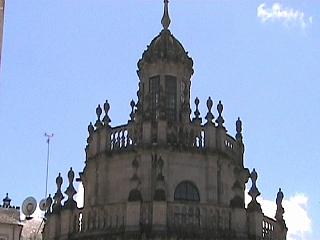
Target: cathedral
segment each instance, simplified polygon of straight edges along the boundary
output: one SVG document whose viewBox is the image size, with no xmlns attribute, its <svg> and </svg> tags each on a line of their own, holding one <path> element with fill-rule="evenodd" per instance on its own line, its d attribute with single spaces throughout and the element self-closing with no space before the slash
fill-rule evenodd
<svg viewBox="0 0 320 240">
<path fill-rule="evenodd" d="M 244 165 L 244 148 L 242 132 L 242 123 L 239 117 L 235 122 L 236 136 L 229 135 L 224 125 L 223 106 L 221 100 L 215 105 L 210 96 L 206 101 L 207 111 L 202 119 L 199 109 L 199 98 L 190 103 L 191 79 L 194 71 L 192 58 L 188 54 L 181 43 L 175 38 L 169 29 L 170 23 L 168 0 L 164 0 L 164 15 L 161 21 L 163 28 L 147 47 L 138 63 L 137 73 L 139 78 L 137 101 L 131 101 L 131 112 L 127 123 L 119 126 L 111 126 L 109 114 L 110 106 L 108 101 L 96 108 L 97 120 L 88 126 L 85 166 L 78 179 L 84 185 L 84 207 L 78 208 L 74 196 L 76 192 L 74 186 L 75 174 L 71 167 L 67 177 L 67 187 L 65 192 L 62 188 L 63 179 L 60 173 L 56 180 L 57 190 L 53 197 L 49 196 L 46 201 L 45 225 L 43 231 L 44 240 L 83 239 L 118 239 L 165 239 L 252 240 L 250 239 L 286 240 L 287 229 L 283 216 L 284 210 L 282 206 L 283 194 L 280 188 L 276 198 L 277 209 L 273 218 L 265 216 L 257 199 L 260 193 L 256 184 L 258 175 L 255 169 L 249 171 Z M 247 206 L 244 201 L 246 184 L 250 180 L 250 201 Z"/>
</svg>

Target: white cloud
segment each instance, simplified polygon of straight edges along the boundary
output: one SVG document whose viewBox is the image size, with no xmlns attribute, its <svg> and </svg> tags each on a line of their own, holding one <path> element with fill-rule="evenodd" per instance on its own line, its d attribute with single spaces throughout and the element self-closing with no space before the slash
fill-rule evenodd
<svg viewBox="0 0 320 240">
<path fill-rule="evenodd" d="M 312 226 L 310 217 L 308 215 L 308 197 L 303 194 L 297 194 L 292 197 L 291 196 L 288 200 L 284 200 L 283 205 L 285 209 L 287 209 L 284 215 L 284 217 L 287 223 L 288 227 L 292 227 L 291 231 L 289 228 L 288 236 L 288 240 L 293 239 L 291 240 L 295 240 L 306 239 L 306 237 L 312 230 Z"/>
<path fill-rule="evenodd" d="M 82 183 L 80 182 L 78 186 L 77 195 L 76 193 L 75 200 L 77 203 L 78 208 L 79 208 L 83 207 L 84 203 L 84 188 Z"/>
<path fill-rule="evenodd" d="M 306 195 L 299 193 L 295 194 L 295 195 L 283 200 L 283 206 L 285 210 L 284 217 L 287 227 L 288 227 L 287 240 L 304 240 L 308 239 L 308 235 L 312 232 L 312 223 L 308 213 L 308 198 Z M 276 211 L 276 204 L 275 200 L 271 200 L 265 199 L 261 197 L 256 198 L 261 205 L 264 214 L 269 217 L 274 218 Z M 247 193 L 245 198 L 246 203 L 249 203 L 251 199 Z"/>
<path fill-rule="evenodd" d="M 257 8 L 257 17 L 260 18 L 262 22 L 275 21 L 281 22 L 282 23 L 286 25 L 293 24 L 297 24 L 301 26 L 301 28 L 305 29 L 308 25 L 311 25 L 313 21 L 312 16 L 306 17 L 304 12 L 302 11 L 291 8 L 285 8 L 279 3 L 274 3 L 271 8 L 267 8 L 266 4 L 262 2 Z"/>
</svg>

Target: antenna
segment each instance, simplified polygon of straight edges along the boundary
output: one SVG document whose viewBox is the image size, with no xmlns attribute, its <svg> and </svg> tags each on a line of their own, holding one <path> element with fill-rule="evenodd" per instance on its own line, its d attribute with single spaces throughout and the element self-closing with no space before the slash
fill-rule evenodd
<svg viewBox="0 0 320 240">
<path fill-rule="evenodd" d="M 44 197 L 46 198 L 47 197 L 48 181 L 49 167 L 50 151 L 50 141 L 52 137 L 53 139 L 54 134 L 49 134 L 45 133 L 44 136 L 48 139 L 46 140 L 47 144 L 47 151 L 46 168 L 46 180 L 45 193 Z"/>
</svg>

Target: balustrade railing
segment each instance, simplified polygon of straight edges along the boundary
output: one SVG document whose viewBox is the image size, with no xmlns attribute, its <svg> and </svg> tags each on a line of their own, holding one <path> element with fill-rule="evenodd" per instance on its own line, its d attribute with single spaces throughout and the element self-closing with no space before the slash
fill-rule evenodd
<svg viewBox="0 0 320 240">
<path fill-rule="evenodd" d="M 196 148 L 200 149 L 205 147 L 205 132 L 203 128 L 202 128 L 195 137 L 193 146 Z"/>
<path fill-rule="evenodd" d="M 276 222 L 275 220 L 270 218 L 266 216 L 264 216 L 262 224 L 262 236 L 264 240 L 271 240 L 275 239 L 275 228 Z"/>
<path fill-rule="evenodd" d="M 207 230 L 226 231 L 230 230 L 231 213 L 230 209 L 206 205 L 174 203 L 168 203 L 167 216 L 168 227 L 174 230 L 181 229 L 181 230 L 185 229 L 186 231 L 191 229 L 195 230 Z M 126 219 L 125 220 L 126 212 L 126 204 L 115 204 L 102 207 L 97 207 L 84 210 L 82 209 L 75 209 L 73 214 L 72 233 L 77 233 L 94 231 L 99 230 L 105 230 L 116 231 L 114 230 L 124 231 Z M 152 203 L 143 203 L 141 206 L 141 223 L 144 227 L 152 224 Z M 266 232 L 265 235 L 266 237 L 269 232 Z"/>
<path fill-rule="evenodd" d="M 237 150 L 236 140 L 232 137 L 230 135 L 226 135 L 226 139 L 224 141 L 225 148 L 227 152 L 231 154 L 235 154 Z"/>
<path fill-rule="evenodd" d="M 169 145 L 178 146 L 183 146 L 188 148 L 192 148 L 201 150 L 206 148 L 205 142 L 206 134 L 204 127 L 192 126 L 182 129 L 177 126 L 170 126 L 167 130 L 167 139 Z M 127 149 L 135 145 L 132 126 L 126 125 L 122 125 L 115 127 L 111 128 L 110 135 L 110 151 L 114 151 Z M 237 143 L 235 139 L 230 135 L 226 135 L 226 137 L 223 141 L 225 151 L 230 154 L 235 154 L 237 151 Z"/>
<path fill-rule="evenodd" d="M 130 130 L 131 130 L 128 125 L 123 125 L 121 126 L 115 127 L 111 129 L 110 138 L 110 150 L 117 150 L 126 149 L 131 146 L 133 145 L 133 140 L 131 136 L 130 135 Z"/>
<path fill-rule="evenodd" d="M 167 208 L 167 221 L 168 231 L 187 234 L 191 232 L 198 234 L 209 233 L 214 235 L 225 234 L 232 234 L 231 223 L 231 209 L 204 204 L 194 203 L 183 204 L 185 203 L 168 202 Z M 71 234 L 87 233 L 93 231 L 100 231 L 121 232 L 125 232 L 126 214 L 126 203 L 116 204 L 101 207 L 97 207 L 84 210 L 82 209 L 74 209 Z M 275 240 L 277 235 L 276 230 L 277 221 L 264 215 L 262 223 L 262 240 Z M 151 227 L 152 223 L 152 202 L 145 202 L 141 204 L 140 221 L 140 228 L 146 228 Z"/>
<path fill-rule="evenodd" d="M 202 127 L 194 126 L 189 126 L 181 128 L 179 124 L 178 124 L 170 126 L 167 130 L 167 134 L 168 144 L 174 146 L 181 146 L 186 148 L 190 148 L 201 149 L 205 147 L 204 136 L 204 131 Z"/>
<path fill-rule="evenodd" d="M 102 207 L 97 207 L 84 210 L 78 209 L 74 211 L 73 222 L 73 233 L 77 233 L 94 231 L 99 230 L 122 231 L 124 230 L 125 222 L 126 208 L 125 204 L 113 204 L 115 205 L 110 205 Z"/>
<path fill-rule="evenodd" d="M 207 230 L 211 232 L 214 230 L 223 232 L 231 229 L 230 223 L 231 219 L 231 210 L 227 208 L 217 207 L 211 206 L 209 205 L 197 204 L 168 203 L 168 225 L 175 229 L 178 228 L 184 229 L 187 231 L 191 229 L 196 230 Z"/>
</svg>

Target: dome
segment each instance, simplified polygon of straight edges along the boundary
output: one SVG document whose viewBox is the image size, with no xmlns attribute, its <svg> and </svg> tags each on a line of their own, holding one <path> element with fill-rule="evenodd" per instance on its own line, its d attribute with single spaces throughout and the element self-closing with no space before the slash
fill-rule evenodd
<svg viewBox="0 0 320 240">
<path fill-rule="evenodd" d="M 144 52 L 141 59 L 139 60 L 138 65 L 139 70 L 143 67 L 145 63 L 154 63 L 158 61 L 163 61 L 179 63 L 185 64 L 187 67 L 192 68 L 193 66 L 193 61 L 188 55 L 181 43 L 174 37 L 168 29 L 163 29 L 158 36 L 155 37 L 147 48 Z"/>
<path fill-rule="evenodd" d="M 144 52 L 141 59 L 138 62 L 138 66 L 139 72 L 143 68 L 145 64 L 151 64 L 160 61 L 178 63 L 184 65 L 191 70 L 191 73 L 193 73 L 193 61 L 188 55 L 181 43 L 172 35 L 169 29 L 169 26 L 171 22 L 169 15 L 168 4 L 168 0 L 164 0 L 164 11 L 163 16 L 161 22 L 163 29 L 158 36 L 153 39 L 150 44 Z"/>
</svg>

